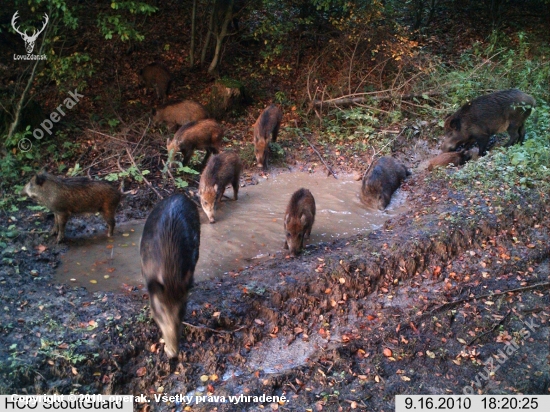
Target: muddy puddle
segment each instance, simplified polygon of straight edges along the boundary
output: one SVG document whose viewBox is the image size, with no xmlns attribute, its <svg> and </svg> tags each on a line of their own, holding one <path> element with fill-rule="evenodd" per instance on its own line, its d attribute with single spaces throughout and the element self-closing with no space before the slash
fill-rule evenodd
<svg viewBox="0 0 550 412">
<path fill-rule="evenodd" d="M 238 202 L 224 198 L 217 212 L 215 224 L 209 224 L 201 209 L 201 244 L 199 260 L 195 274 L 195 280 L 199 281 L 241 269 L 281 252 L 284 238 L 283 229 L 284 210 L 293 192 L 302 187 L 308 188 L 315 198 L 317 213 L 311 237 L 307 244 L 317 244 L 379 228 L 386 220 L 407 210 L 405 194 L 399 190 L 395 193 L 388 208 L 383 212 L 365 209 L 360 202 L 358 195 L 361 185 L 361 181 L 354 181 L 351 176 L 339 176 L 338 180 L 323 175 L 296 172 L 261 178 L 258 185 L 240 188 Z M 117 290 L 143 285 L 140 268 L 139 245 L 144 221 L 134 221 L 118 225 L 113 239 L 109 239 L 103 234 L 87 238 L 69 239 L 69 250 L 61 258 L 61 264 L 56 273 L 57 281 L 85 287 L 91 291 Z M 228 188 L 225 194 L 232 199 L 232 189 Z"/>
</svg>

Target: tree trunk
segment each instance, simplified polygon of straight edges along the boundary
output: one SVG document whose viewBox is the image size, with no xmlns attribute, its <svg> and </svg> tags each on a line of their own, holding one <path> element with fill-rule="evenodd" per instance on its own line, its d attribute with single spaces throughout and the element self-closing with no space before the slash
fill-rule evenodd
<svg viewBox="0 0 550 412">
<path fill-rule="evenodd" d="M 192 14 L 191 19 L 192 19 L 191 26 L 191 34 L 190 53 L 189 57 L 190 67 L 192 68 L 194 65 L 195 42 L 196 32 L 196 14 L 197 0 L 193 0 Z"/>
<path fill-rule="evenodd" d="M 22 93 L 16 106 L 15 111 L 13 115 L 13 121 L 10 125 L 6 141 L 11 141 L 11 137 L 12 138 L 19 123 L 21 115 L 28 92 L 32 85 L 35 77 L 37 67 L 42 60 L 36 60 L 34 64 L 30 75 L 25 88 Z M 40 48 L 38 52 L 39 55 L 43 54 L 45 42 L 50 31 L 49 29 L 51 25 L 46 28 L 42 42 Z M 1 148 L 5 149 L 5 143 L 4 141 Z"/>
<path fill-rule="evenodd" d="M 217 6 L 217 2 L 218 1 L 214 0 L 212 7 L 212 10 L 210 16 L 208 28 L 206 38 L 203 47 L 201 55 L 201 65 L 205 63 L 206 58 L 206 54 L 209 46 L 211 36 L 213 32 L 214 27 L 214 18 L 216 11 Z"/>
<path fill-rule="evenodd" d="M 229 24 L 232 20 L 233 12 L 233 6 L 234 0 L 230 0 L 227 5 L 223 22 L 219 33 L 216 33 L 216 44 L 213 59 L 208 69 L 208 74 L 213 74 L 219 64 L 221 51 L 224 38 L 227 36 L 227 29 Z"/>
</svg>

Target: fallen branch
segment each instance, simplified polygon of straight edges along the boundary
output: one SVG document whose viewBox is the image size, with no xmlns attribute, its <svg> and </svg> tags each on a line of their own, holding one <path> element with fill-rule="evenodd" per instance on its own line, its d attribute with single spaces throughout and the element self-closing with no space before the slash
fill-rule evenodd
<svg viewBox="0 0 550 412">
<path fill-rule="evenodd" d="M 225 333 L 229 334 L 234 333 L 241 330 L 245 328 L 247 326 L 242 326 L 232 331 L 217 330 L 204 326 L 199 326 L 193 325 L 184 321 L 181 322 L 186 326 L 191 327 L 197 329 L 202 329 L 210 331 L 216 333 L 220 334 Z"/>
<path fill-rule="evenodd" d="M 508 293 L 519 292 L 525 291 L 538 288 L 543 286 L 550 287 L 550 282 L 545 282 L 523 287 L 514 289 L 510 289 L 502 292 L 497 293 L 493 293 L 482 295 L 477 295 L 451 302 L 448 302 L 429 312 L 430 315 L 448 307 L 454 306 L 461 303 L 477 299 L 481 299 L 483 298 L 503 295 Z"/>
<path fill-rule="evenodd" d="M 298 121 L 294 120 L 296 126 L 296 130 L 300 137 L 305 140 L 318 156 L 327 169 L 330 175 L 331 173 L 335 179 L 338 179 L 335 173 L 325 161 L 320 153 L 315 147 L 301 132 L 298 128 L 297 122 Z"/>
<path fill-rule="evenodd" d="M 100 132 L 91 129 L 87 129 L 88 131 L 104 136 L 124 144 L 131 144 L 136 145 L 136 143 L 125 140 L 120 139 L 110 135 Z"/>
<path fill-rule="evenodd" d="M 475 341 L 481 338 L 486 335 L 491 333 L 498 327 L 502 324 L 503 324 L 506 319 L 508 318 L 511 313 L 511 310 L 509 310 L 505 316 L 498 322 L 494 324 L 492 328 L 488 331 L 484 333 L 479 335 L 472 340 L 467 344 L 467 346 L 471 346 Z"/>
<path fill-rule="evenodd" d="M 390 101 L 396 97 L 394 96 L 377 96 L 375 95 L 381 92 L 366 92 L 362 93 L 359 93 L 327 100 L 322 100 L 316 99 L 312 101 L 313 107 L 330 106 L 336 107 L 354 105 L 352 104 L 364 103 L 369 100 L 386 101 Z M 421 98 L 425 96 L 436 96 L 441 94 L 441 92 L 428 92 L 421 94 L 414 94 L 402 96 L 399 98 L 402 100 L 411 100 L 415 98 Z"/>
<path fill-rule="evenodd" d="M 154 192 L 159 198 L 159 199 L 163 200 L 164 199 L 163 197 L 152 185 L 145 177 L 141 172 L 137 166 L 132 155 L 126 146 L 126 151 L 129 157 L 132 164 L 142 177 L 144 181 Z"/>
</svg>

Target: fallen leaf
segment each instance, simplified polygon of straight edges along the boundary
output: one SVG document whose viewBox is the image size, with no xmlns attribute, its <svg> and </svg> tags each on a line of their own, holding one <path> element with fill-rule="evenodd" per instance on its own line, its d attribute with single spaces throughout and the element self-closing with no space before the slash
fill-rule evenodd
<svg viewBox="0 0 550 412">
<path fill-rule="evenodd" d="M 431 351 L 427 350 L 426 352 L 427 356 L 433 359 L 435 358 L 435 353 Z"/>
<path fill-rule="evenodd" d="M 145 367 L 143 367 L 139 368 L 136 372 L 136 376 L 141 377 L 145 375 L 147 370 L 146 369 Z M 95 376 L 95 373 L 94 374 Z"/>
<path fill-rule="evenodd" d="M 260 319 L 255 319 L 254 322 L 259 325 L 264 325 L 265 323 Z"/>
<path fill-rule="evenodd" d="M 389 357 L 393 356 L 392 355 L 392 353 L 391 349 L 387 348 L 386 347 L 383 351 L 384 356 Z"/>
<path fill-rule="evenodd" d="M 209 378 L 208 375 L 202 375 L 200 378 L 201 381 L 203 382 L 207 382 Z"/>
</svg>

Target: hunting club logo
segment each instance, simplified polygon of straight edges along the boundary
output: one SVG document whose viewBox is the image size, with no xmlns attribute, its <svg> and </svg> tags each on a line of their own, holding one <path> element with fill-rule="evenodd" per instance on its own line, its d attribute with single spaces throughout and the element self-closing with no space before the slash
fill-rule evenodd
<svg viewBox="0 0 550 412">
<path fill-rule="evenodd" d="M 44 30 L 49 20 L 48 16 L 45 12 L 44 16 L 44 20 L 42 28 L 37 32 L 35 28 L 33 34 L 29 36 L 26 31 L 20 31 L 16 24 L 16 20 L 19 18 L 18 11 L 16 11 L 13 16 L 11 21 L 13 29 L 19 34 L 20 34 L 25 43 L 25 47 L 28 55 L 14 55 L 14 60 L 45 60 L 47 55 L 35 55 L 31 54 L 33 51 L 36 41 L 38 37 Z"/>
</svg>

